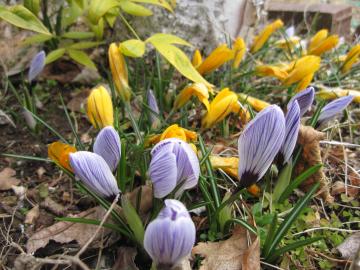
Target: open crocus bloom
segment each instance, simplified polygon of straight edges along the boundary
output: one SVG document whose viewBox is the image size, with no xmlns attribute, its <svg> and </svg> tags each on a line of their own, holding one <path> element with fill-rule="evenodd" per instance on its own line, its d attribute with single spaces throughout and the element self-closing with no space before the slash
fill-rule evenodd
<svg viewBox="0 0 360 270">
<path fill-rule="evenodd" d="M 199 100 L 201 102 L 204 104 L 207 110 L 209 109 L 209 100 L 208 102 L 209 96 L 209 91 L 206 85 L 202 83 L 194 83 L 184 88 L 178 95 L 175 101 L 174 106 L 175 109 L 179 109 L 179 108 L 184 106 L 187 101 L 193 96 L 196 96 Z"/>
<path fill-rule="evenodd" d="M 152 157 L 149 168 L 149 173 L 154 189 L 154 196 L 157 198 L 163 198 L 172 192 L 179 183 L 180 185 L 178 192 L 179 195 L 184 189 L 189 189 L 197 185 L 200 172 L 200 168 L 199 161 L 191 146 L 182 140 L 171 138 L 162 141 L 155 145 L 151 152 Z"/>
<path fill-rule="evenodd" d="M 46 55 L 44 51 L 41 51 L 35 55 L 31 61 L 29 70 L 28 75 L 28 79 L 30 83 L 41 73 L 45 65 L 45 61 Z"/>
<path fill-rule="evenodd" d="M 70 167 L 69 158 L 70 153 L 73 153 L 77 151 L 76 148 L 70 145 L 60 142 L 54 142 L 48 146 L 48 157 L 56 163 L 58 164 L 69 171 L 72 171 L 72 168 Z"/>
<path fill-rule="evenodd" d="M 104 198 L 111 199 L 115 197 L 120 191 L 117 185 L 116 180 L 111 171 L 110 168 L 104 159 L 99 155 L 91 152 L 85 151 L 78 151 L 78 152 L 70 154 L 70 163 L 73 170 L 76 176 L 89 188 L 98 195 Z"/>
<path fill-rule="evenodd" d="M 144 247 L 154 262 L 158 269 L 170 269 L 180 263 L 182 259 L 189 255 L 195 242 L 196 232 L 195 226 L 185 206 L 180 201 L 168 199 L 165 202 L 165 207 L 160 212 L 156 219 L 149 223 L 146 229 L 144 237 Z"/>
<path fill-rule="evenodd" d="M 115 170 L 120 160 L 121 154 L 121 143 L 120 138 L 116 130 L 111 126 L 107 126 L 101 130 L 95 140 L 93 147 L 93 152 L 101 156 L 106 162 L 112 171 Z"/>
<path fill-rule="evenodd" d="M 98 86 L 92 90 L 87 100 L 87 113 L 89 120 L 95 128 L 102 128 L 106 126 L 113 126 L 113 107 L 111 97 L 108 91 L 102 86 Z"/>
<path fill-rule="evenodd" d="M 283 22 L 279 19 L 268 25 L 261 31 L 259 35 L 255 37 L 252 45 L 250 50 L 252 54 L 253 53 L 254 53 L 261 49 L 273 33 L 277 30 L 283 26 Z"/>
<path fill-rule="evenodd" d="M 155 144 L 163 140 L 171 138 L 177 138 L 182 140 L 186 142 L 192 142 L 197 140 L 197 133 L 181 127 L 177 125 L 179 124 L 173 124 L 165 129 L 165 131 L 161 134 L 155 135 L 146 140 L 147 145 Z"/>
<path fill-rule="evenodd" d="M 310 109 L 314 99 L 315 93 L 315 91 L 313 87 L 308 87 L 308 88 L 298 93 L 291 98 L 287 106 L 287 111 L 291 110 L 292 107 L 294 102 L 297 102 L 300 109 L 300 117 L 301 117 Z"/>
<path fill-rule="evenodd" d="M 238 141 L 238 152 L 241 159 L 239 163 L 238 173 L 241 186 L 248 187 L 255 183 L 264 176 L 280 149 L 283 143 L 285 134 L 285 120 L 282 110 L 276 105 L 271 105 L 259 112 L 246 126 Z"/>
<path fill-rule="evenodd" d="M 311 55 L 316 55 L 320 56 L 323 53 L 332 49 L 333 48 L 335 48 L 339 41 L 339 37 L 336 35 L 332 35 L 328 36 L 328 31 L 327 29 L 323 29 L 319 31 L 318 31 L 311 40 L 308 49 L 308 54 Z"/>
<path fill-rule="evenodd" d="M 320 125 L 326 123 L 337 115 L 341 113 L 352 101 L 353 100 L 353 96 L 346 96 L 334 100 L 323 107 L 320 113 L 320 115 L 318 119 L 318 122 Z"/>
</svg>

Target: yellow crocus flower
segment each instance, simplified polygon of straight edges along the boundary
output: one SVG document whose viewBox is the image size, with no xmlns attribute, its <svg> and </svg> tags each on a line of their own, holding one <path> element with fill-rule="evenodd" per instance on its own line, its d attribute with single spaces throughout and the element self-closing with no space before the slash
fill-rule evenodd
<svg viewBox="0 0 360 270">
<path fill-rule="evenodd" d="M 271 65 L 258 65 L 260 66 L 256 66 L 255 71 L 259 76 L 270 76 L 275 77 L 282 81 L 286 79 L 288 76 L 288 74 L 284 69 L 277 66 Z"/>
<path fill-rule="evenodd" d="M 352 67 L 359 59 L 360 55 L 360 44 L 358 44 L 352 48 L 348 53 L 345 58 L 344 63 L 341 69 L 341 72 L 344 73 L 348 72 Z"/>
<path fill-rule="evenodd" d="M 262 100 L 249 96 L 245 94 L 240 93 L 238 95 L 241 101 L 244 103 L 246 102 L 247 103 L 258 112 L 271 105 L 271 104 Z"/>
<path fill-rule="evenodd" d="M 234 51 L 229 48 L 228 48 L 226 44 L 221 44 L 221 45 L 211 52 L 211 54 L 197 67 L 197 71 L 202 75 L 207 74 L 218 68 L 228 61 L 234 58 Z"/>
<path fill-rule="evenodd" d="M 255 37 L 252 45 L 250 50 L 252 54 L 253 53 L 254 53 L 261 49 L 273 33 L 277 30 L 283 26 L 283 24 L 282 20 L 279 19 L 268 25 L 263 29 L 259 35 Z"/>
<path fill-rule="evenodd" d="M 248 111 L 244 109 L 238 100 L 237 94 L 233 92 L 228 88 L 224 88 L 215 97 L 210 104 L 209 109 L 207 113 L 202 120 L 202 124 L 203 128 L 209 128 L 217 123 L 221 121 L 228 115 L 232 112 L 239 113 L 241 118 L 244 123 L 251 118 Z"/>
<path fill-rule="evenodd" d="M 307 77 L 307 81 L 310 77 L 310 74 L 314 74 L 320 67 L 321 58 L 317 56 L 312 55 L 308 55 L 296 60 L 292 66 L 293 67 L 291 71 L 289 71 L 289 74 L 287 78 L 283 81 L 284 85 L 290 85 L 298 82 L 302 80 Z"/>
<path fill-rule="evenodd" d="M 246 45 L 244 41 L 241 37 L 239 37 L 234 41 L 233 45 L 233 49 L 235 54 L 233 62 L 233 68 L 238 68 L 246 52 Z"/>
<path fill-rule="evenodd" d="M 196 68 L 200 66 L 203 60 L 202 61 L 202 57 L 200 51 L 197 49 L 196 49 L 193 55 L 192 61 L 192 65 Z"/>
<path fill-rule="evenodd" d="M 69 162 L 69 157 L 70 153 L 73 153 L 77 151 L 76 148 L 70 145 L 60 142 L 52 142 L 48 147 L 48 157 L 56 163 L 66 169 L 72 172 L 72 169 Z"/>
<path fill-rule="evenodd" d="M 324 29 L 318 32 L 311 40 L 309 45 L 308 52 L 309 55 L 315 55 L 319 56 L 323 53 L 330 50 L 335 47 L 338 43 L 340 38 L 336 35 L 332 35 L 328 36 L 328 30 Z"/>
<path fill-rule="evenodd" d="M 208 111 L 209 109 L 209 100 L 208 102 L 209 97 L 209 93 L 208 89 L 206 85 L 202 83 L 194 83 L 184 88 L 178 95 L 176 99 L 174 104 L 174 108 L 177 109 L 185 105 L 185 104 L 193 95 L 197 97 L 201 103 L 202 102 L 205 106 Z"/>
<path fill-rule="evenodd" d="M 126 101 L 129 101 L 131 96 L 130 88 L 128 84 L 128 73 L 126 63 L 124 57 L 120 51 L 118 46 L 114 43 L 111 43 L 109 47 L 108 54 L 109 62 L 112 75 L 118 94 Z"/>
<path fill-rule="evenodd" d="M 316 95 L 321 98 L 327 100 L 337 99 L 337 98 L 346 96 L 350 95 L 354 97 L 353 101 L 359 103 L 360 103 L 360 91 L 347 89 L 339 88 L 340 87 L 333 88 L 327 87 L 320 85 L 321 86 L 316 86 L 321 90 L 317 92 Z"/>
<path fill-rule="evenodd" d="M 161 134 L 155 135 L 151 137 L 147 140 L 146 145 L 156 144 L 157 143 L 165 139 L 172 138 L 177 138 L 182 140 L 186 142 L 196 141 L 197 140 L 197 136 L 196 132 L 191 131 L 187 129 L 181 127 L 176 124 L 174 124 L 165 129 L 165 131 Z"/>
<path fill-rule="evenodd" d="M 108 91 L 102 86 L 98 86 L 92 90 L 87 100 L 87 113 L 89 120 L 95 128 L 102 128 L 106 126 L 113 126 L 113 107 L 111 97 Z"/>
</svg>

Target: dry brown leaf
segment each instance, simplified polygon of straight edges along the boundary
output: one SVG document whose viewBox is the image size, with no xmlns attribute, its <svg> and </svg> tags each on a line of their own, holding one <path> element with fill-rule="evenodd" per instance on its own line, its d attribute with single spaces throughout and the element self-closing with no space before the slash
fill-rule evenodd
<svg viewBox="0 0 360 270">
<path fill-rule="evenodd" d="M 72 98 L 67 104 L 67 108 L 71 111 L 77 112 L 81 112 L 84 107 L 87 100 L 87 98 L 90 92 L 90 89 L 82 89 L 82 91 L 81 91 L 72 97 Z"/>
<path fill-rule="evenodd" d="M 247 231 L 241 226 L 234 227 L 233 235 L 228 239 L 223 241 L 215 242 L 200 243 L 192 249 L 192 255 L 198 254 L 205 257 L 199 270 L 239 270 L 244 268 L 241 267 L 247 267 L 245 269 L 250 269 L 255 270 L 260 269 L 260 250 L 258 240 L 257 238 L 250 247 L 248 247 L 247 236 Z"/>
<path fill-rule="evenodd" d="M 295 168 L 295 171 L 297 175 L 301 174 L 302 172 L 315 165 L 322 163 L 321 152 L 319 141 L 325 138 L 325 134 L 316 130 L 310 126 L 303 126 L 301 125 L 298 138 L 298 144 L 303 147 L 302 155 L 300 159 Z M 320 184 L 320 194 L 326 203 L 332 203 L 334 200 L 330 193 L 329 183 L 321 167 L 318 171 L 311 176 L 303 183 L 301 187 L 305 190 L 309 190 L 314 183 L 319 182 Z"/>
<path fill-rule="evenodd" d="M 117 258 L 113 267 L 112 266 L 112 270 L 138 270 L 138 268 L 135 263 L 134 261 L 137 254 L 137 250 L 135 248 L 129 247 L 119 247 L 117 251 Z"/>
<path fill-rule="evenodd" d="M 64 215 L 65 211 L 66 211 L 64 206 L 56 202 L 49 197 L 46 197 L 44 201 L 42 203 L 41 201 L 41 206 L 45 208 L 55 214 L 59 216 Z"/>
<path fill-rule="evenodd" d="M 39 205 L 34 206 L 30 211 L 26 214 L 25 220 L 25 224 L 33 224 L 35 220 L 39 217 L 40 214 Z"/>
<path fill-rule="evenodd" d="M 351 259 L 354 258 L 360 246 L 359 247 L 360 241 L 360 233 L 354 233 L 344 240 L 344 242 L 337 247 L 336 248 L 340 253 L 342 257 L 343 258 L 347 259 Z"/>
<path fill-rule="evenodd" d="M 40 248 L 44 247 L 49 243 L 50 239 L 59 243 L 67 243 L 75 241 L 80 245 L 78 246 L 83 246 L 93 235 L 97 229 L 97 225 L 86 224 L 67 222 L 60 221 L 49 227 L 43 229 L 37 232 L 30 237 L 26 245 L 27 252 L 31 254 Z M 105 214 L 105 210 L 99 206 L 87 210 L 77 215 L 71 216 L 74 217 L 92 219 L 101 220 Z M 104 228 L 104 235 L 110 233 L 110 230 Z M 96 237 L 93 243 L 94 243 L 102 237 L 100 232 L 97 239 Z"/>
<path fill-rule="evenodd" d="M 20 182 L 20 180 L 14 177 L 16 175 L 16 171 L 11 168 L 7 167 L 0 172 L 0 190 L 5 191 L 3 190 L 8 190 L 12 188 L 12 186 L 15 186 L 19 184 Z"/>
</svg>

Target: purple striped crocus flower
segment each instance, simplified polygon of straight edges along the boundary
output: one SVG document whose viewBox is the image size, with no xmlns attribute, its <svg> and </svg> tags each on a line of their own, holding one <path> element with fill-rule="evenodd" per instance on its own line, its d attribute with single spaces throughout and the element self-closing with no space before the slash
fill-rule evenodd
<svg viewBox="0 0 360 270">
<path fill-rule="evenodd" d="M 309 87 L 304 90 L 300 92 L 291 98 L 287 106 L 287 110 L 290 110 L 291 107 L 295 101 L 297 101 L 300 109 L 300 117 L 302 117 L 310 108 L 312 104 L 314 99 L 315 93 L 314 87 Z"/>
<path fill-rule="evenodd" d="M 151 89 L 150 88 L 147 92 L 147 101 L 148 105 L 151 110 L 149 113 L 151 123 L 154 125 L 158 123 L 159 123 L 159 121 L 158 116 L 160 112 L 158 106 L 155 95 Z"/>
<path fill-rule="evenodd" d="M 238 173 L 241 187 L 248 187 L 255 183 L 262 178 L 272 163 L 275 157 L 278 153 L 283 143 L 285 134 L 285 120 L 284 115 L 280 108 L 276 105 L 271 105 L 264 109 L 259 113 L 246 126 L 238 141 L 239 164 Z"/>
<path fill-rule="evenodd" d="M 93 147 L 93 152 L 101 156 L 106 162 L 112 171 L 116 169 L 121 157 L 121 143 L 120 138 L 117 131 L 111 126 L 107 126 L 102 128 L 95 140 Z"/>
<path fill-rule="evenodd" d="M 44 51 L 41 51 L 35 55 L 32 59 L 30 65 L 28 76 L 29 83 L 31 83 L 42 71 L 45 65 L 45 61 L 46 55 Z"/>
<path fill-rule="evenodd" d="M 156 219 L 154 220 L 147 226 L 144 237 L 144 247 L 154 262 L 158 269 L 170 269 L 180 263 L 183 258 L 189 255 L 195 242 L 196 232 L 195 226 L 185 206 L 180 201 L 169 199 L 165 200 L 165 207 L 160 212 Z"/>
<path fill-rule="evenodd" d="M 352 101 L 354 97 L 350 95 L 348 96 L 341 97 L 339 98 L 334 100 L 323 107 L 320 113 L 318 120 L 318 124 L 320 125 L 325 123 L 333 118 L 337 115 L 341 113 Z"/>
<path fill-rule="evenodd" d="M 78 151 L 70 154 L 70 164 L 76 176 L 89 188 L 98 195 L 104 198 L 111 199 L 115 197 L 120 191 L 117 185 L 116 180 L 109 167 L 105 160 L 99 155 L 91 152 L 85 151 Z"/>
<path fill-rule="evenodd" d="M 175 138 L 171 138 L 161 141 L 155 145 L 151 152 L 152 157 L 149 169 L 150 178 L 153 184 L 154 192 L 154 196 L 157 198 L 162 198 L 172 192 L 177 185 L 181 185 L 177 193 L 180 194 L 183 190 L 192 188 L 197 184 L 200 172 L 200 168 L 199 161 L 193 149 L 185 141 Z"/>
<path fill-rule="evenodd" d="M 286 114 L 285 121 L 285 138 L 279 153 L 279 160 L 280 164 L 284 164 L 288 162 L 289 162 L 296 144 L 299 132 L 300 126 L 300 108 L 296 99 L 295 101 L 291 103 Z"/>
</svg>

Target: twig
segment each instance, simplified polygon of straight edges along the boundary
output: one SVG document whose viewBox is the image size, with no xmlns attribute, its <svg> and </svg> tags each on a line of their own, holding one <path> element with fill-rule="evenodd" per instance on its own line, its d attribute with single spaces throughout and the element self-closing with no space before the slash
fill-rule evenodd
<svg viewBox="0 0 360 270">
<path fill-rule="evenodd" d="M 343 232 L 353 233 L 356 232 L 360 232 L 360 230 L 343 229 L 336 228 L 330 227 L 314 227 L 316 228 L 311 228 L 304 231 L 293 234 L 293 236 L 301 235 L 302 234 L 319 230 L 329 230 Z"/>
</svg>

